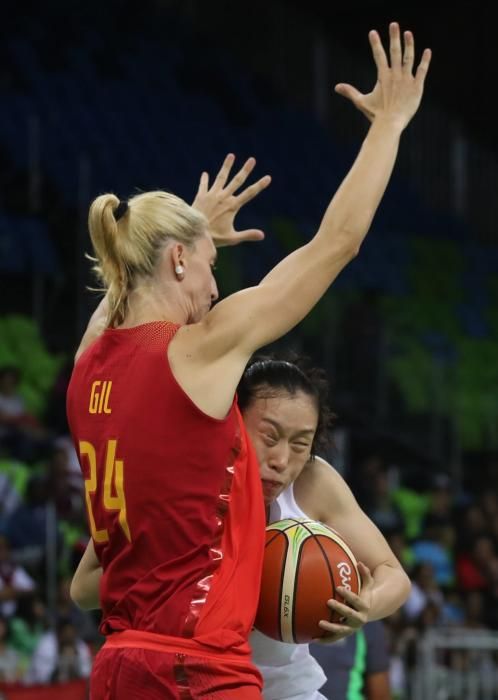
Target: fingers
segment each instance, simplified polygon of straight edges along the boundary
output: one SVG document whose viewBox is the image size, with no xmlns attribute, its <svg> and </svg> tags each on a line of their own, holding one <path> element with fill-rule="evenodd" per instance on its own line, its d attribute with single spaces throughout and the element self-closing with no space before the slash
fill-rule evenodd
<svg viewBox="0 0 498 700">
<path fill-rule="evenodd" d="M 318 626 L 330 634 L 345 636 L 356 632 L 358 628 L 347 625 L 336 623 L 332 623 L 325 620 L 319 620 Z"/>
<path fill-rule="evenodd" d="M 358 570 L 361 576 L 362 588 L 363 590 L 368 587 L 369 588 L 373 585 L 374 581 L 370 570 L 363 562 L 359 561 L 358 564 Z"/>
<path fill-rule="evenodd" d="M 238 233 L 239 239 L 242 243 L 242 241 L 259 241 L 264 239 L 265 235 L 263 231 L 255 229 L 249 229 L 239 232 Z"/>
<path fill-rule="evenodd" d="M 260 241 L 264 239 L 265 235 L 263 231 L 255 229 L 249 229 L 238 232 L 236 232 L 231 241 L 231 245 L 236 245 L 243 242 L 247 242 Z"/>
<path fill-rule="evenodd" d="M 354 608 L 348 606 L 332 598 L 331 600 L 327 601 L 327 605 L 341 616 L 343 622 L 347 622 L 349 626 L 355 626 L 360 627 L 366 622 L 365 615 Z M 366 605 L 364 613 L 369 609 Z"/>
<path fill-rule="evenodd" d="M 369 41 L 371 46 L 373 57 L 377 67 L 379 73 L 383 72 L 388 68 L 388 64 L 386 55 L 379 35 L 377 31 L 373 30 L 369 32 Z"/>
<path fill-rule="evenodd" d="M 422 88 L 424 84 L 425 78 L 429 69 L 432 53 L 430 49 L 425 49 L 423 53 L 422 57 L 416 72 L 415 79 L 418 84 Z"/>
<path fill-rule="evenodd" d="M 237 209 L 244 205 L 258 195 L 262 191 L 268 187 L 271 182 L 271 177 L 268 175 L 262 178 L 239 194 L 235 199 Z"/>
<path fill-rule="evenodd" d="M 411 31 L 405 31 L 403 37 L 404 35 L 404 43 L 403 66 L 403 70 L 407 73 L 411 74 L 413 69 L 415 49 L 414 42 L 414 37 Z"/>
<path fill-rule="evenodd" d="M 229 153 L 225 158 L 221 168 L 217 175 L 213 186 L 215 186 L 220 189 L 223 188 L 228 178 L 235 159 L 235 154 Z"/>
<path fill-rule="evenodd" d="M 348 99 L 354 103 L 352 104 L 356 104 L 363 96 L 358 90 L 351 85 L 343 83 L 339 83 L 334 88 L 335 92 Z"/>
<path fill-rule="evenodd" d="M 399 24 L 395 22 L 392 22 L 389 27 L 390 41 L 390 58 L 391 68 L 394 73 L 401 73 L 401 68 L 402 56 L 400 34 Z"/>
<path fill-rule="evenodd" d="M 351 608 L 360 613 L 368 613 L 370 608 L 370 604 L 364 600 L 361 596 L 341 587 L 336 589 Z M 364 592 L 366 589 L 364 587 Z"/>
<path fill-rule="evenodd" d="M 199 187 L 199 193 L 204 194 L 208 191 L 209 185 L 209 177 L 208 173 L 204 171 L 201 175 Z"/>
<path fill-rule="evenodd" d="M 256 163 L 255 158 L 251 157 L 246 162 L 239 172 L 233 178 L 226 188 L 226 192 L 229 194 L 232 194 L 239 188 L 243 185 L 247 178 L 254 168 Z"/>
</svg>

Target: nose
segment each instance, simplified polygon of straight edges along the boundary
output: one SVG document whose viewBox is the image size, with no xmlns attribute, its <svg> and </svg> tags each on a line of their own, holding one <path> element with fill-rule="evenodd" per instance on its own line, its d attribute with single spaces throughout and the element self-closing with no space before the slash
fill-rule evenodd
<svg viewBox="0 0 498 700">
<path fill-rule="evenodd" d="M 289 454 L 289 448 L 288 444 L 280 440 L 276 445 L 272 447 L 267 459 L 267 461 L 269 468 L 281 474 L 286 468 L 288 464 Z"/>
</svg>

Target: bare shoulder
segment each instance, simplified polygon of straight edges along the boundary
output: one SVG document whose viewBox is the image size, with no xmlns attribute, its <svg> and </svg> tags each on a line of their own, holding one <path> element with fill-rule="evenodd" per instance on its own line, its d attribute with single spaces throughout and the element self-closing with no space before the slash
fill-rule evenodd
<svg viewBox="0 0 498 700">
<path fill-rule="evenodd" d="M 107 324 L 107 310 L 100 305 L 98 307 L 92 316 L 88 324 L 75 356 L 75 363 L 76 363 L 85 350 L 106 330 Z"/>
<path fill-rule="evenodd" d="M 344 490 L 348 488 L 344 480 L 335 468 L 327 461 L 319 457 L 316 458 L 308 463 L 299 476 L 294 485 L 294 492 L 297 503 L 304 512 L 314 519 L 323 520 L 330 512 L 339 507 L 344 496 Z"/>
<path fill-rule="evenodd" d="M 182 389 L 203 412 L 217 419 L 221 419 L 226 416 L 232 405 L 237 386 L 248 358 L 234 351 L 221 354 L 213 350 L 210 324 L 204 320 L 197 323 L 183 326 L 178 330 L 168 349 L 168 358 L 172 372 Z"/>
</svg>

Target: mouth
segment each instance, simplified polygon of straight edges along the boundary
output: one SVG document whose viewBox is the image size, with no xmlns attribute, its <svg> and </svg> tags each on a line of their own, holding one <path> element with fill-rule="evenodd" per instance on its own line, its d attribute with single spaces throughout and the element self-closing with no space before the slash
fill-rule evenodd
<svg viewBox="0 0 498 700">
<path fill-rule="evenodd" d="M 281 482 L 277 481 L 268 479 L 262 479 L 262 484 L 264 493 L 268 495 L 274 494 L 282 490 L 285 485 Z"/>
</svg>

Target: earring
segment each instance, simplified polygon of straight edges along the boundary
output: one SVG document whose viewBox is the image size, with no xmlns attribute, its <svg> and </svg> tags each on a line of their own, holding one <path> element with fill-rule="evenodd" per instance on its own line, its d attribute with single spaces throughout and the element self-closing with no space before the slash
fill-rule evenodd
<svg viewBox="0 0 498 700">
<path fill-rule="evenodd" d="M 183 275 L 184 273 L 184 269 L 182 265 L 179 265 L 175 266 L 175 272 L 177 276 Z"/>
</svg>

